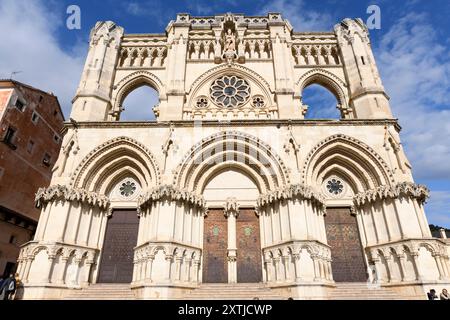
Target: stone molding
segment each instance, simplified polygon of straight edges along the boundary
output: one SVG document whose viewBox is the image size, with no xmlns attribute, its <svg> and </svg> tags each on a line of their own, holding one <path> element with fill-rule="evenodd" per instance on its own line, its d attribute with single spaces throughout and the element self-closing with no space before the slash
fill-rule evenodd
<svg viewBox="0 0 450 320">
<path fill-rule="evenodd" d="M 393 186 L 389 186 L 385 185 L 359 193 L 354 196 L 353 200 L 356 206 L 361 206 L 367 203 L 371 203 L 380 200 L 393 199 L 397 199 L 401 197 L 408 197 L 413 199 L 417 199 L 419 203 L 423 204 L 429 196 L 429 189 L 425 186 L 420 184 L 416 184 L 409 182 L 403 182 Z"/>
<path fill-rule="evenodd" d="M 46 203 L 60 200 L 70 202 L 78 202 L 98 207 L 101 209 L 108 209 L 110 204 L 109 198 L 104 195 L 98 194 L 94 192 L 86 190 L 82 188 L 76 188 L 70 187 L 63 185 L 54 185 L 44 188 L 39 188 L 36 194 L 35 199 L 36 207 L 40 208 Z"/>
</svg>

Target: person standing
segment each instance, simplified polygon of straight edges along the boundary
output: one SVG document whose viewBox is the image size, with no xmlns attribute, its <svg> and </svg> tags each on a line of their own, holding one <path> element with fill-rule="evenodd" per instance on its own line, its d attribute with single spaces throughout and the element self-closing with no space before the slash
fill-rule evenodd
<svg viewBox="0 0 450 320">
<path fill-rule="evenodd" d="M 433 289 L 431 289 L 430 292 L 427 293 L 428 299 L 429 300 L 438 300 L 438 296 L 436 295 L 436 291 Z"/>
<path fill-rule="evenodd" d="M 450 295 L 449 295 L 447 290 L 445 289 L 443 289 L 440 295 L 440 300 L 450 300 Z"/>
<path fill-rule="evenodd" d="M 13 296 L 16 290 L 17 282 L 14 274 L 11 273 L 9 277 L 5 280 L 4 280 L 2 285 L 0 289 L 0 291 L 4 296 L 3 295 L 3 300 L 10 300 Z"/>
</svg>

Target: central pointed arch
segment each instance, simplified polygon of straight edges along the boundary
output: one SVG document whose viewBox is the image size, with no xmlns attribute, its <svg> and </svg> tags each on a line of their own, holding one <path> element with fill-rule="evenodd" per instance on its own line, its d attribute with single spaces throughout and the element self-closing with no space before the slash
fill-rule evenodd
<svg viewBox="0 0 450 320">
<path fill-rule="evenodd" d="M 274 151 L 271 147 L 259 139 L 251 135 L 236 131 L 223 131 L 203 139 L 191 148 L 177 168 L 173 183 L 181 188 L 200 194 L 209 178 L 221 170 L 228 168 L 235 168 L 244 172 L 256 182 L 260 193 L 271 191 L 290 183 L 286 166 L 281 159 Z"/>
</svg>

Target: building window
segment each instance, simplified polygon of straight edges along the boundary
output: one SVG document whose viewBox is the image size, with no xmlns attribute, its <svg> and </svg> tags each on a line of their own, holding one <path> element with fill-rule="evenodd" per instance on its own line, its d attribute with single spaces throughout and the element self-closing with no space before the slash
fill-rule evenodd
<svg viewBox="0 0 450 320">
<path fill-rule="evenodd" d="M 19 99 L 17 99 L 15 105 L 15 107 L 19 110 L 23 112 L 25 108 L 25 104 Z"/>
<path fill-rule="evenodd" d="M 250 87 L 249 83 L 245 80 L 236 76 L 224 76 L 220 78 L 215 80 L 211 86 L 210 90 L 210 94 L 213 101 L 218 105 L 226 108 L 239 107 L 245 103 L 246 103 L 250 95 Z"/>
<path fill-rule="evenodd" d="M 10 244 L 16 244 L 17 242 L 17 237 L 15 235 L 11 235 L 9 241 Z"/>
<path fill-rule="evenodd" d="M 14 149 L 16 149 L 16 146 L 14 145 L 16 133 L 16 130 L 10 127 L 8 127 L 7 131 L 4 137 L 3 142 L 5 143 L 9 146 Z"/>
<path fill-rule="evenodd" d="M 50 166 L 50 162 L 51 158 L 50 154 L 46 153 L 45 152 L 43 160 L 43 164 L 46 166 Z"/>
<path fill-rule="evenodd" d="M 344 187 L 341 181 L 337 179 L 334 178 L 328 181 L 326 186 L 329 192 L 330 193 L 336 195 L 342 193 Z"/>
<path fill-rule="evenodd" d="M 136 187 L 135 183 L 130 181 L 128 181 L 123 183 L 122 183 L 119 189 L 122 196 L 128 197 L 134 194 Z"/>
<path fill-rule="evenodd" d="M 53 112 L 53 116 L 56 117 L 58 113 L 56 110 Z"/>
<path fill-rule="evenodd" d="M 41 94 L 39 98 L 39 103 L 41 103 L 43 99 L 43 97 Z"/>
<path fill-rule="evenodd" d="M 34 124 L 37 124 L 39 119 L 39 115 L 35 112 L 33 111 L 31 119 Z"/>
<path fill-rule="evenodd" d="M 35 144 L 33 140 L 29 140 L 27 147 L 27 152 L 31 154 L 33 150 Z"/>
<path fill-rule="evenodd" d="M 54 141 L 55 143 L 59 143 L 60 139 L 60 138 L 56 133 L 54 136 Z"/>
</svg>

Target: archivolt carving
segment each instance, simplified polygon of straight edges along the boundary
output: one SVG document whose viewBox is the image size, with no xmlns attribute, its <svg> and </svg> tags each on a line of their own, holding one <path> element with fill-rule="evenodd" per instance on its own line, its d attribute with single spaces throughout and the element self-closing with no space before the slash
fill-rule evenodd
<svg viewBox="0 0 450 320">
<path fill-rule="evenodd" d="M 303 166 L 302 175 L 302 179 L 305 184 L 308 184 L 307 181 L 311 174 L 310 170 L 317 158 L 321 151 L 328 147 L 331 147 L 335 144 L 341 143 L 357 149 L 361 156 L 367 159 L 367 163 L 376 166 L 381 176 L 373 177 L 385 184 L 389 183 L 393 184 L 395 183 L 393 174 L 381 156 L 374 150 L 360 140 L 341 134 L 335 134 L 323 140 L 310 150 L 306 158 Z M 379 173 L 373 172 L 372 174 L 377 174 Z"/>
<path fill-rule="evenodd" d="M 331 72 L 320 68 L 315 68 L 310 70 L 300 77 L 295 86 L 296 86 L 295 90 L 301 94 L 302 94 L 304 88 L 308 85 L 316 82 L 322 84 L 330 90 L 335 95 L 342 107 L 346 108 L 348 106 L 347 99 L 348 101 L 346 91 L 347 91 L 347 87 L 346 83 L 337 76 Z"/>
<path fill-rule="evenodd" d="M 142 83 L 146 83 L 152 86 L 156 90 L 158 91 L 160 99 L 163 100 L 165 99 L 165 88 L 163 83 L 157 76 L 150 72 L 141 70 L 133 72 L 121 79 L 118 83 L 114 85 L 112 96 L 112 105 L 114 110 L 118 110 L 125 97 L 133 90 Z"/>
<path fill-rule="evenodd" d="M 104 195 L 100 195 L 94 192 L 89 192 L 81 188 L 73 188 L 62 185 L 55 185 L 45 188 L 39 188 L 36 194 L 35 198 L 36 206 L 41 208 L 45 203 L 58 200 L 66 201 L 70 202 L 74 201 L 84 203 L 92 206 L 96 206 L 102 209 L 107 209 L 110 203 L 108 198 Z"/>
<path fill-rule="evenodd" d="M 129 137 L 122 136 L 110 140 L 100 145 L 95 148 L 83 159 L 75 170 L 71 177 L 70 186 L 80 186 L 81 180 L 85 175 L 88 168 L 91 168 L 94 162 L 115 147 L 123 145 L 128 147 L 132 150 L 138 150 L 141 155 L 145 157 L 146 165 L 152 169 L 152 179 L 155 179 L 155 185 L 158 185 L 160 182 L 160 170 L 155 157 L 153 155 L 144 145 Z M 146 186 L 142 186 L 143 188 Z"/>
<path fill-rule="evenodd" d="M 208 146 L 216 142 L 223 146 L 223 142 L 227 142 L 227 144 L 236 143 L 242 144 L 244 150 L 248 147 L 248 153 L 254 153 L 259 155 L 258 159 L 252 157 L 253 164 L 257 166 L 259 165 L 263 168 L 270 169 L 274 176 L 271 177 L 275 180 L 274 186 L 282 186 L 290 183 L 290 180 L 287 168 L 282 160 L 269 145 L 257 138 L 251 135 L 237 131 L 222 131 L 205 138 L 195 144 L 183 158 L 175 171 L 174 176 L 173 185 L 177 186 L 188 187 L 188 184 L 192 177 L 196 168 L 212 159 L 216 154 L 207 151 Z M 218 150 L 237 154 L 239 151 L 234 150 Z M 196 159 L 201 155 L 201 163 L 196 163 Z M 263 156 L 268 163 L 260 163 Z M 272 184 L 268 184 L 264 187 L 268 188 Z M 245 167 L 250 165 L 241 163 Z M 213 164 L 218 166 L 221 164 Z M 238 161 L 236 164 L 240 164 Z"/>
<path fill-rule="evenodd" d="M 368 190 L 359 193 L 355 195 L 354 200 L 355 204 L 358 206 L 364 205 L 366 203 L 374 202 L 378 200 L 382 200 L 390 198 L 397 198 L 401 196 L 415 198 L 421 203 L 425 202 L 425 201 L 429 196 L 429 191 L 424 185 L 416 184 L 409 182 L 403 182 L 393 186 L 385 186 L 387 185 L 380 186 L 375 189 Z"/>
</svg>

